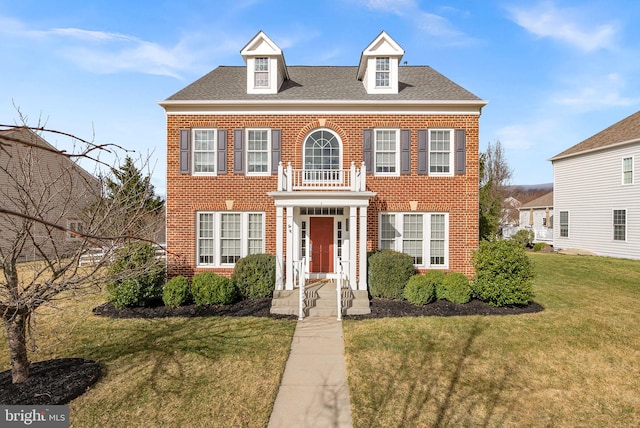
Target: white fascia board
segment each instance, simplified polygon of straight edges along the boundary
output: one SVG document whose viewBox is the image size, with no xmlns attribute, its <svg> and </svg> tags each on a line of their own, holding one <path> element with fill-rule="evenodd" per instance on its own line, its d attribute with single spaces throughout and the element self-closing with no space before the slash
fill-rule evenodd
<svg viewBox="0 0 640 428">
<path fill-rule="evenodd" d="M 587 154 L 603 151 L 616 148 L 623 146 L 632 144 L 636 143 L 640 143 L 640 138 L 634 139 L 620 142 L 608 145 L 590 149 L 585 150 L 561 156 L 555 156 L 547 160 L 555 163 L 555 161 L 569 158 Z"/>
<path fill-rule="evenodd" d="M 164 108 L 167 114 L 200 114 L 204 113 L 231 114 L 243 113 L 248 114 L 266 113 L 291 114 L 307 113 L 360 114 L 376 113 L 425 114 L 443 113 L 460 114 L 481 114 L 481 109 L 489 102 L 484 100 L 459 101 L 411 100 L 404 101 L 366 100 L 350 100 L 346 101 L 324 100 L 282 100 L 258 101 L 254 100 L 222 101 L 191 100 L 181 101 L 168 100 L 157 103 Z"/>
<path fill-rule="evenodd" d="M 283 192 L 275 191 L 266 194 L 274 198 L 276 207 L 285 207 L 289 206 L 304 207 L 343 207 L 347 206 L 358 207 L 368 207 L 370 199 L 376 196 L 377 192 L 365 191 L 361 192 L 341 191 L 320 191 L 316 192 L 312 191 L 281 191 Z"/>
</svg>

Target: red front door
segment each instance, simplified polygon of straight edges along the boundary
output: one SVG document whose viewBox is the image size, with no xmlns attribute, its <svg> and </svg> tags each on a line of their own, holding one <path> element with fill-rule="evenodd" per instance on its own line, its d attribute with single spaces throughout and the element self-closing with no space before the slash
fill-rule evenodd
<svg viewBox="0 0 640 428">
<path fill-rule="evenodd" d="M 332 217 L 310 217 L 310 229 L 309 238 L 311 249 L 310 272 L 317 272 L 329 273 L 333 272 L 334 240 L 334 235 L 333 231 L 334 221 Z"/>
</svg>

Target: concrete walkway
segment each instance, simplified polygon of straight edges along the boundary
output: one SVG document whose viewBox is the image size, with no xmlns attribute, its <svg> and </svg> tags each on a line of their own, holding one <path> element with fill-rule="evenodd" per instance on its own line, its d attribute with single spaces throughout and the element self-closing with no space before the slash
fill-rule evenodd
<svg viewBox="0 0 640 428">
<path fill-rule="evenodd" d="M 316 427 L 320 428 L 337 427 L 352 427 L 351 410 L 344 357 L 344 346 L 341 322 L 334 317 L 310 317 L 298 322 L 292 342 L 291 351 L 285 369 L 268 428 L 295 427 Z"/>
</svg>

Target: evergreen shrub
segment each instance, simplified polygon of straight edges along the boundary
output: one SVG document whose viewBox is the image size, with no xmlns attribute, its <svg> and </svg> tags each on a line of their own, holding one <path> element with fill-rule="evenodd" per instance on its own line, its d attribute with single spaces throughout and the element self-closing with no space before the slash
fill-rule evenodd
<svg viewBox="0 0 640 428">
<path fill-rule="evenodd" d="M 170 279 L 164 286 L 162 297 L 165 306 L 172 307 L 179 307 L 191 303 L 193 298 L 191 293 L 189 281 L 185 276 L 177 276 Z"/>
<path fill-rule="evenodd" d="M 254 298 L 272 297 L 275 286 L 275 268 L 276 270 L 275 256 L 268 254 L 253 254 L 240 259 L 235 266 L 231 279 L 238 291 L 242 299 Z"/>
<path fill-rule="evenodd" d="M 368 262 L 368 280 L 370 291 L 372 297 L 391 299 L 402 300 L 404 288 L 408 281 L 414 274 L 415 270 L 412 257 L 404 253 L 397 252 L 392 250 L 382 250 L 371 253 Z"/>
<path fill-rule="evenodd" d="M 191 290 L 195 304 L 199 306 L 208 305 L 221 305 L 233 303 L 237 297 L 237 290 L 232 282 L 229 278 L 210 272 L 202 272 L 195 275 L 192 281 Z"/>
</svg>

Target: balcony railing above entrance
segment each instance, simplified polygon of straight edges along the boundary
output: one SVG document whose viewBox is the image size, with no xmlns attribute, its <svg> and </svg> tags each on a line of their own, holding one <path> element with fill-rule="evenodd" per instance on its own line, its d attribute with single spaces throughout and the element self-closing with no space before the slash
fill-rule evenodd
<svg viewBox="0 0 640 428">
<path fill-rule="evenodd" d="M 365 164 L 363 161 L 360 168 L 356 168 L 355 162 L 352 162 L 349 169 L 293 169 L 290 162 L 284 167 L 281 161 L 278 168 L 278 191 L 288 191 L 305 190 L 309 191 L 318 190 L 366 191 L 366 171 Z"/>
</svg>

